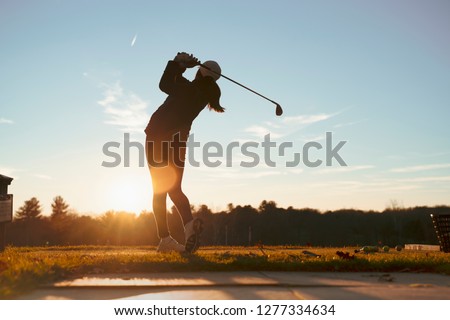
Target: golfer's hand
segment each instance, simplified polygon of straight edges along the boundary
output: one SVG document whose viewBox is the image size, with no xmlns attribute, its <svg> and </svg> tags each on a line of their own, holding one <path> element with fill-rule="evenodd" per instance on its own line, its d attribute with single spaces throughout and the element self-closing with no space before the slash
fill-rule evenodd
<svg viewBox="0 0 450 320">
<path fill-rule="evenodd" d="M 178 62 L 180 65 L 181 66 L 185 68 L 191 68 L 198 65 L 200 61 L 191 54 L 188 54 L 184 52 L 179 52 L 174 59 L 174 61 Z"/>
</svg>

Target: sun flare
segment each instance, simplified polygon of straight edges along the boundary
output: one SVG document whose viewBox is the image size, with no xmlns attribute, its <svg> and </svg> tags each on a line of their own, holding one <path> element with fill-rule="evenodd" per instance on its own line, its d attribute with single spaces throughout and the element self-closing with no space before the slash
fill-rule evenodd
<svg viewBox="0 0 450 320">
<path fill-rule="evenodd" d="M 109 191 L 107 195 L 109 206 L 113 210 L 118 211 L 122 211 L 133 212 L 138 214 L 148 206 L 147 200 L 146 188 L 142 188 L 144 187 L 139 184 L 139 181 L 134 181 L 125 179 L 121 181 L 110 187 Z"/>
</svg>

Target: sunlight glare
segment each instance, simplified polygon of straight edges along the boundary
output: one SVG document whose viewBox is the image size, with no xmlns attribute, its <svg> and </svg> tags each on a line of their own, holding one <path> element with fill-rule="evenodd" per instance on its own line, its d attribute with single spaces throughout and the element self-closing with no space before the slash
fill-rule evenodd
<svg viewBox="0 0 450 320">
<path fill-rule="evenodd" d="M 136 181 L 128 180 L 124 179 L 114 185 L 110 187 L 107 197 L 109 206 L 113 210 L 118 211 L 122 211 L 133 212 L 139 216 L 140 212 L 146 208 L 146 204 L 145 189 Z"/>
</svg>

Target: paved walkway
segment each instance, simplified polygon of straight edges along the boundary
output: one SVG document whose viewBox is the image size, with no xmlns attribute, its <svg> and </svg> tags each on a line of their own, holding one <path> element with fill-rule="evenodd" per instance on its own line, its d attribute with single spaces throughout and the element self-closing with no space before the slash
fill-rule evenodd
<svg viewBox="0 0 450 320">
<path fill-rule="evenodd" d="M 65 281 L 46 286 L 20 297 L 20 299 L 95 299 L 99 300 L 114 299 L 185 300 L 189 299 L 210 300 L 227 300 L 240 299 L 255 300 L 336 299 L 340 300 L 351 299 L 366 299 L 409 300 L 450 299 L 450 276 L 434 274 L 396 273 L 377 273 L 281 272 L 190 272 L 186 273 L 168 273 L 90 276 L 70 281 Z"/>
</svg>

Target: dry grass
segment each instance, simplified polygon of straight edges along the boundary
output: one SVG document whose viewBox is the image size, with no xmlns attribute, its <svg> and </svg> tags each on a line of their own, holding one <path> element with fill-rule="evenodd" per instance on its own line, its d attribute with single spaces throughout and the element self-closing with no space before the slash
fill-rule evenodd
<svg viewBox="0 0 450 320">
<path fill-rule="evenodd" d="M 89 274 L 122 273 L 188 271 L 316 271 L 358 272 L 366 271 L 389 272 L 426 272 L 450 274 L 450 254 L 439 252 L 411 251 L 396 251 L 392 248 L 389 252 L 363 253 L 356 253 L 353 259 L 343 259 L 336 254 L 337 251 L 347 252 L 353 255 L 356 248 L 330 248 L 278 247 L 209 247 L 203 248 L 193 255 L 169 254 L 157 254 L 154 247 L 116 247 L 94 246 L 75 246 L 73 247 L 35 247 L 7 248 L 0 256 L 0 298 L 8 298 L 32 289 L 42 284 Z M 304 250 L 318 255 L 305 254 Z"/>
</svg>

